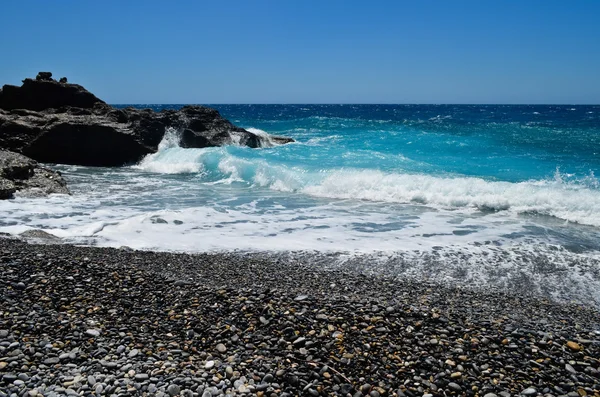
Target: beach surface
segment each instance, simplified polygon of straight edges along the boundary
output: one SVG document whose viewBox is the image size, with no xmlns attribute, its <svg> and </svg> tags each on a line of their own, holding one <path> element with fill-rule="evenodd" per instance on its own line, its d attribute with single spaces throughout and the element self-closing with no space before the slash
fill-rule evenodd
<svg viewBox="0 0 600 397">
<path fill-rule="evenodd" d="M 0 239 L 0 358 L 0 395 L 184 395 L 189 396 L 234 395 L 277 396 L 305 395 L 374 396 L 556 396 L 600 396 L 600 314 L 594 306 L 553 302 L 533 294 L 467 288 L 381 275 L 366 275 L 351 269 L 327 269 L 301 260 L 284 262 L 281 256 L 236 253 L 208 254 L 182 254 L 62 245 L 37 245 L 8 238 Z"/>
</svg>

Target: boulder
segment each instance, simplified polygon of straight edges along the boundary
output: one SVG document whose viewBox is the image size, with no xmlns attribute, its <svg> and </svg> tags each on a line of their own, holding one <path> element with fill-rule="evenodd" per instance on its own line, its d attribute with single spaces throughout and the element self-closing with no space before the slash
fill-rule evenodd
<svg viewBox="0 0 600 397">
<path fill-rule="evenodd" d="M 180 132 L 181 147 L 198 148 L 228 145 L 237 145 L 255 148 L 293 142 L 291 138 L 258 135 L 236 126 L 221 116 L 217 110 L 202 106 L 185 106 L 178 110 L 165 110 L 158 112 L 148 109 L 127 108 L 121 109 L 108 105 L 81 86 L 69 83 L 63 78 L 57 83 L 49 72 L 40 72 L 35 80 L 25 78 L 21 87 L 6 85 L 0 90 L 0 148 L 22 153 L 40 162 L 95 166 L 119 166 L 138 162 L 146 155 L 157 151 L 167 129 L 174 128 Z"/>
<path fill-rule="evenodd" d="M 41 81 L 52 81 L 52 73 L 50 72 L 39 72 L 37 76 L 36 75 L 36 80 Z"/>
<path fill-rule="evenodd" d="M 140 159 L 153 151 L 142 144 L 131 135 L 112 125 L 94 122 L 89 122 L 85 120 L 61 119 L 45 127 L 37 137 L 29 142 L 27 146 L 23 149 L 22 153 L 41 162 L 83 165 L 88 166 L 109 166 L 122 165 Z"/>
<path fill-rule="evenodd" d="M 62 242 L 62 239 L 54 235 L 43 230 L 37 229 L 30 229 L 19 234 L 19 237 L 25 240 L 33 243 L 52 244 L 58 244 Z"/>
<path fill-rule="evenodd" d="M 41 166 L 35 161 L 21 154 L 0 150 L 0 199 L 7 199 L 13 197 L 13 194 L 18 191 L 22 195 L 32 197 L 43 196 L 54 193 L 69 194 L 66 184 L 60 173 L 51 170 Z"/>
<path fill-rule="evenodd" d="M 10 180 L 0 177 L 0 200 L 8 199 L 11 198 L 16 191 L 16 185 Z"/>
</svg>

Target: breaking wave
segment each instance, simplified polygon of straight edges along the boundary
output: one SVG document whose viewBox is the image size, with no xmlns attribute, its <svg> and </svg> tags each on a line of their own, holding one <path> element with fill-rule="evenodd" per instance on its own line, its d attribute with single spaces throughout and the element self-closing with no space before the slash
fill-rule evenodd
<svg viewBox="0 0 600 397">
<path fill-rule="evenodd" d="M 168 174 L 187 173 L 198 173 L 199 183 L 226 184 L 239 183 L 254 187 L 309 195 L 316 197 L 337 199 L 367 200 L 376 202 L 420 204 L 443 209 L 472 209 L 484 211 L 508 211 L 516 213 L 533 213 L 555 217 L 570 222 L 600 227 L 600 194 L 595 176 L 579 180 L 572 180 L 558 171 L 549 179 L 518 182 L 497 181 L 465 176 L 438 176 L 429 174 L 404 172 L 391 172 L 372 169 L 328 168 L 310 168 L 305 165 L 297 165 L 279 157 L 260 156 L 252 149 L 236 147 L 226 147 L 199 149 L 180 149 L 172 134 L 166 134 L 157 153 L 148 156 L 135 167 L 145 171 Z M 250 131 L 268 136 L 266 132 L 256 129 Z"/>
</svg>

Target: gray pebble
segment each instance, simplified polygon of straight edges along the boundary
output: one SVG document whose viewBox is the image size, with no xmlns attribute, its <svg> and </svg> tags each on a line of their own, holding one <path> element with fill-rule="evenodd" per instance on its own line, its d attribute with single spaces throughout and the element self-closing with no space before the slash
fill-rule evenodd
<svg viewBox="0 0 600 397">
<path fill-rule="evenodd" d="M 454 382 L 450 382 L 449 384 L 448 382 L 448 388 L 450 388 L 452 390 L 457 392 L 462 391 L 462 390 L 461 386 Z"/>
<path fill-rule="evenodd" d="M 87 329 L 85 332 L 88 336 L 95 337 L 99 336 L 100 335 L 100 331 L 96 329 Z"/>
<path fill-rule="evenodd" d="M 577 372 L 571 365 L 567 363 L 566 365 L 565 363 L 565 369 L 569 372 L 573 374 L 577 374 Z"/>
<path fill-rule="evenodd" d="M 175 384 L 170 384 L 167 389 L 167 393 L 171 396 L 175 396 L 180 394 L 180 390 L 181 390 L 179 386 Z"/>
</svg>

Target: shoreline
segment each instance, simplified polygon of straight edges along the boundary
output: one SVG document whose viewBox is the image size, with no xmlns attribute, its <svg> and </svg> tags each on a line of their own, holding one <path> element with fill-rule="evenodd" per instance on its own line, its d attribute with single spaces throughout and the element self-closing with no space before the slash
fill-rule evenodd
<svg viewBox="0 0 600 397">
<path fill-rule="evenodd" d="M 443 396 L 452 395 L 481 396 L 539 395 L 600 396 L 600 312 L 592 306 L 553 302 L 537 296 L 458 287 L 385 276 L 367 275 L 345 269 L 325 269 L 300 261 L 293 264 L 269 255 L 217 254 L 184 254 L 64 245 L 38 245 L 2 238 L 0 242 L 0 287 L 3 291 L 0 308 L 0 395 L 30 389 L 44 395 L 84 394 L 129 395 L 298 395 Z"/>
</svg>

